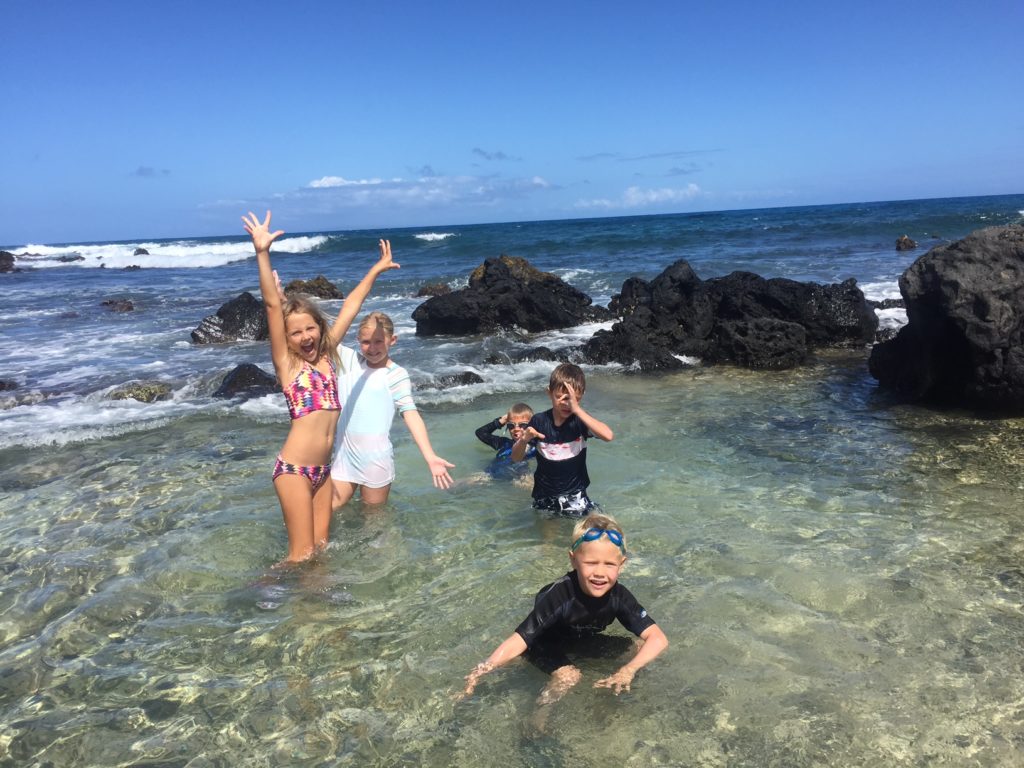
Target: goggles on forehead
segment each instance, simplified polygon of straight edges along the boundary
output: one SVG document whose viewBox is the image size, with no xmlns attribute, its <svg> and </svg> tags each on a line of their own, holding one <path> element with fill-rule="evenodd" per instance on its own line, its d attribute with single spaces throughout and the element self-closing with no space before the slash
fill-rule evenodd
<svg viewBox="0 0 1024 768">
<path fill-rule="evenodd" d="M 623 535 L 619 532 L 611 529 L 593 527 L 588 530 L 574 542 L 571 548 L 573 552 L 583 543 L 597 540 L 603 535 L 607 536 L 610 542 L 619 547 L 623 554 L 625 554 Z"/>
</svg>

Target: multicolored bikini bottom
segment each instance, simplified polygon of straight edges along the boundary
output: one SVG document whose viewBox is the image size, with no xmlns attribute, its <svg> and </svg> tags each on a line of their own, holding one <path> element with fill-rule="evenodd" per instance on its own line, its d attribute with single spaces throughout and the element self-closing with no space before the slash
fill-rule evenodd
<svg viewBox="0 0 1024 768">
<path fill-rule="evenodd" d="M 284 461 L 279 455 L 274 468 L 272 477 L 275 481 L 281 474 L 287 474 L 298 475 L 304 477 L 310 481 L 314 493 L 330 475 L 331 465 L 305 466 L 292 464 Z"/>
</svg>

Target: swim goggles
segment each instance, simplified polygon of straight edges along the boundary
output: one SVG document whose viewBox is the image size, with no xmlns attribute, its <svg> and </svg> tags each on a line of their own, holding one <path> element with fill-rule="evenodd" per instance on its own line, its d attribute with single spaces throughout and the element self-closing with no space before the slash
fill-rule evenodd
<svg viewBox="0 0 1024 768">
<path fill-rule="evenodd" d="M 573 552 L 584 542 L 590 542 L 599 539 L 602 535 L 606 535 L 610 542 L 619 547 L 623 554 L 625 554 L 623 535 L 619 532 L 611 529 L 593 527 L 588 530 L 574 542 L 571 548 Z"/>
<path fill-rule="evenodd" d="M 510 430 L 514 428 L 523 429 L 525 430 L 529 425 L 529 422 L 507 422 L 505 426 Z"/>
</svg>

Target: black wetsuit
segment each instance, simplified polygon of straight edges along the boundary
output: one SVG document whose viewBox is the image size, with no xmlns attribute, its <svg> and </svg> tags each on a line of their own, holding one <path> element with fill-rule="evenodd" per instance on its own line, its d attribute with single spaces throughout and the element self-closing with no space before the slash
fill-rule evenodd
<svg viewBox="0 0 1024 768">
<path fill-rule="evenodd" d="M 527 644 L 526 658 L 548 673 L 573 662 L 565 655 L 567 651 L 579 650 L 586 640 L 591 640 L 616 619 L 628 630 L 637 636 L 656 623 L 624 585 L 617 583 L 603 597 L 592 597 L 583 592 L 579 585 L 575 570 L 543 588 L 536 594 L 534 609 L 515 630 Z M 620 642 L 616 654 L 623 650 Z"/>
<path fill-rule="evenodd" d="M 511 452 L 514 442 L 510 437 L 492 434 L 498 430 L 504 428 L 499 417 L 477 429 L 474 433 L 479 440 L 493 448 L 496 452 L 495 457 L 488 469 L 488 473 L 495 477 L 507 474 L 513 477 L 524 474 L 530 470 L 527 461 L 535 456 L 536 452 L 533 446 L 529 447 L 522 462 L 511 462 Z"/>
</svg>

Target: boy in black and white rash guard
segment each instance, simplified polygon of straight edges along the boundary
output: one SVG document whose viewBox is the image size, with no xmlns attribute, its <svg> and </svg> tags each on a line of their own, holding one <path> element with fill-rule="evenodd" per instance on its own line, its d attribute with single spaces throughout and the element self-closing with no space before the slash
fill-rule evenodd
<svg viewBox="0 0 1024 768">
<path fill-rule="evenodd" d="M 590 481 L 586 465 L 586 441 L 589 436 L 610 442 L 615 437 L 608 426 L 585 411 L 580 403 L 586 388 L 585 374 L 577 365 L 565 363 L 556 367 L 550 376 L 548 392 L 552 405 L 552 409 L 534 415 L 526 428 L 512 447 L 511 458 L 513 462 L 522 460 L 531 444 L 536 448 L 537 469 L 534 475 L 533 508 L 575 516 L 583 516 L 596 506 L 589 498 L 586 491 Z"/>
</svg>

